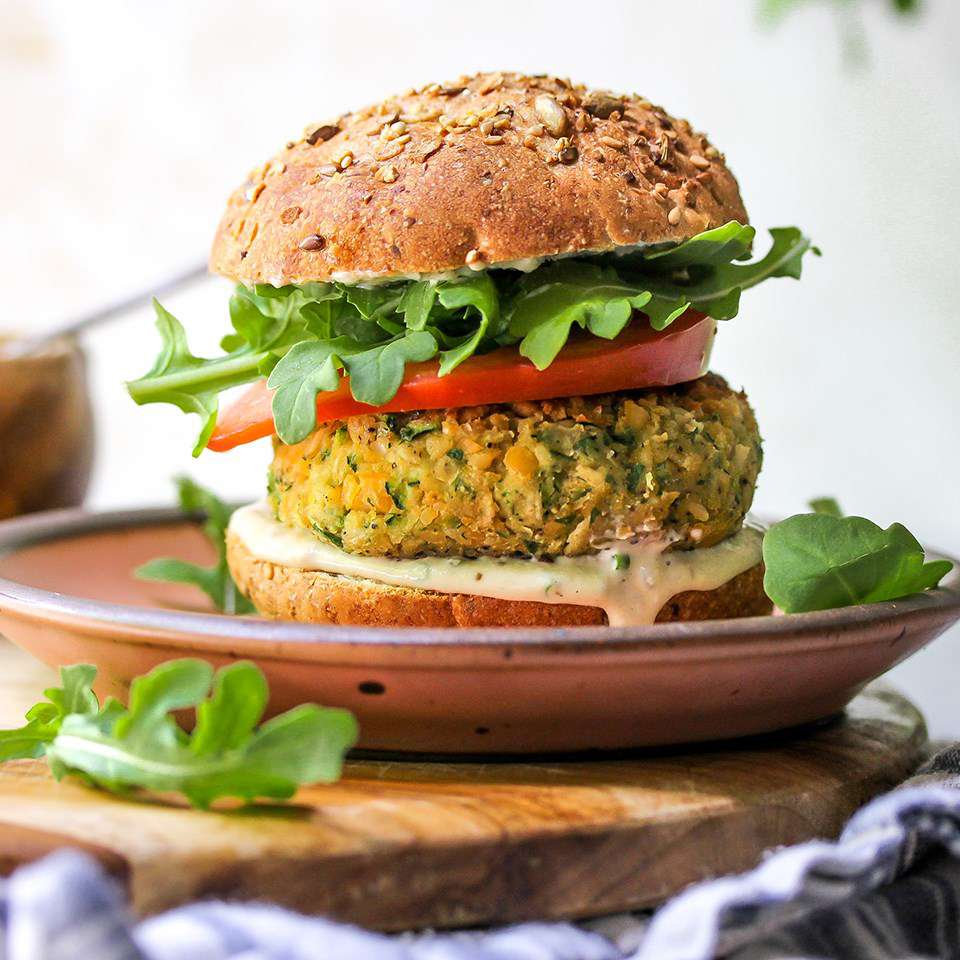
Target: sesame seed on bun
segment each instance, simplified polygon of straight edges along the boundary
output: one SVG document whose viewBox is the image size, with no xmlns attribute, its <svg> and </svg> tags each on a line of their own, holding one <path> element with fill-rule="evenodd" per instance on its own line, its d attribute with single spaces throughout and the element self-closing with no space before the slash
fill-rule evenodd
<svg viewBox="0 0 960 960">
<path fill-rule="evenodd" d="M 448 86 L 435 83 L 308 128 L 300 140 L 289 143 L 274 159 L 253 171 L 231 197 L 216 234 L 210 259 L 211 270 L 236 282 L 280 285 L 349 278 L 351 282 L 442 273 L 553 256 L 683 240 L 732 220 L 748 222 L 736 180 L 706 137 L 641 97 L 591 90 L 554 77 L 496 73 L 465 77 Z"/>
</svg>

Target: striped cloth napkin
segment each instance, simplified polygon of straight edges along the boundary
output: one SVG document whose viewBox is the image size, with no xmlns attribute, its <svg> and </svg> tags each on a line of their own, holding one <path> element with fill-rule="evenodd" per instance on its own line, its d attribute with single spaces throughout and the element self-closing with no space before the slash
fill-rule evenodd
<svg viewBox="0 0 960 960">
<path fill-rule="evenodd" d="M 259 904 L 199 903 L 134 924 L 120 892 L 95 862 L 74 851 L 63 851 L 17 871 L 0 886 L 0 960 L 606 960 L 707 960 L 714 957 L 754 960 L 781 958 L 859 958 L 877 960 L 960 957 L 960 746 L 939 753 L 905 784 L 856 813 L 837 843 L 812 842 L 774 852 L 753 872 L 694 885 L 651 915 L 622 915 L 582 925 L 529 923 L 493 931 L 385 936 Z"/>
</svg>

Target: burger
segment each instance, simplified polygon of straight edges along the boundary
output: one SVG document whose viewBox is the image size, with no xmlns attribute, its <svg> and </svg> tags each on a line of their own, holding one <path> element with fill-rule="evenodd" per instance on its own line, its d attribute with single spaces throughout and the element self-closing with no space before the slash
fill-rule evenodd
<svg viewBox="0 0 960 960">
<path fill-rule="evenodd" d="M 762 533 L 745 522 L 763 458 L 757 422 L 746 397 L 708 368 L 717 323 L 737 315 L 741 291 L 769 278 L 798 276 L 810 242 L 795 228 L 773 228 L 767 250 L 758 255 L 736 180 L 708 138 L 642 97 L 592 90 L 555 77 L 492 73 L 436 83 L 312 126 L 249 176 L 230 199 L 212 245 L 211 270 L 236 284 L 222 357 L 195 357 L 179 321 L 156 304 L 163 349 L 149 374 L 127 385 L 137 403 L 168 402 L 202 417 L 196 450 L 222 451 L 269 436 L 274 444 L 265 499 L 233 513 L 225 550 L 234 581 L 262 615 L 306 622 L 402 626 L 506 626 L 629 625 L 765 614 L 772 608 L 763 588 Z M 247 385 L 221 412 L 219 395 Z"/>
</svg>

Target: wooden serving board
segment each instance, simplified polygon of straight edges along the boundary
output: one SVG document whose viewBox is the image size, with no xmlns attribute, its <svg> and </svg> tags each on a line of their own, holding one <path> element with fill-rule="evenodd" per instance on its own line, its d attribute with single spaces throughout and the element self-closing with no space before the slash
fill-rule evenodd
<svg viewBox="0 0 960 960">
<path fill-rule="evenodd" d="M 0 865 L 5 871 L 63 845 L 80 846 L 96 856 L 127 884 L 135 911 L 146 915 L 203 897 L 268 900 L 303 911 L 388 930 L 597 915 L 655 904 L 693 881 L 753 866 L 767 847 L 836 834 L 856 806 L 905 777 L 921 758 L 926 739 L 923 718 L 906 699 L 885 687 L 871 687 L 854 701 L 844 718 L 819 728 L 735 744 L 623 757 L 517 763 L 355 760 L 337 785 L 302 790 L 293 805 L 210 813 L 156 803 L 122 801 L 72 783 L 55 784 L 41 761 L 20 761 L 0 767 Z M 8 647 L 0 646 L 0 724 L 11 727 L 52 677 L 47 670 Z"/>
</svg>

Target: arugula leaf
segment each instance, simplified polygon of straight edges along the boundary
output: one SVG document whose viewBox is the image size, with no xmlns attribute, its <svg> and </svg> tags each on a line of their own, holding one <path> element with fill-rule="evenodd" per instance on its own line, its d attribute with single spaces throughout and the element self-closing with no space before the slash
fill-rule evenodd
<svg viewBox="0 0 960 960">
<path fill-rule="evenodd" d="M 172 403 L 185 412 L 198 414 L 201 419 L 201 430 L 193 452 L 196 457 L 206 445 L 216 423 L 219 393 L 235 385 L 250 382 L 257 378 L 261 357 L 245 349 L 241 349 L 216 360 L 197 357 L 190 352 L 184 328 L 177 319 L 154 300 L 157 328 L 161 336 L 162 350 L 151 370 L 142 378 L 127 383 L 128 391 L 136 403 L 165 402 Z"/>
<path fill-rule="evenodd" d="M 614 339 L 631 320 L 634 309 L 641 309 L 650 301 L 652 294 L 643 288 L 624 282 L 613 268 L 580 261 L 570 260 L 547 265 L 529 274 L 520 282 L 518 291 L 509 308 L 508 322 L 511 334 L 521 339 L 519 351 L 541 370 L 549 366 L 566 342 L 574 322 L 598 336 Z"/>
<path fill-rule="evenodd" d="M 497 288 L 488 274 L 480 274 L 465 280 L 443 282 L 436 288 L 441 305 L 453 311 L 464 310 L 467 317 L 472 313 L 479 316 L 480 320 L 474 332 L 468 335 L 457 345 L 442 352 L 439 375 L 445 376 L 476 351 L 486 339 L 498 336 L 501 332 L 499 298 Z"/>
<path fill-rule="evenodd" d="M 771 228 L 772 245 L 765 256 L 749 263 L 723 263 L 697 264 L 669 274 L 645 276 L 650 290 L 655 294 L 669 299 L 684 297 L 698 310 L 718 320 L 729 320 L 737 315 L 741 292 L 769 278 L 788 277 L 799 279 L 802 271 L 802 258 L 808 251 L 820 256 L 820 251 L 795 227 Z M 653 254 L 645 260 L 655 264 L 657 255 Z"/>
<path fill-rule="evenodd" d="M 406 327 L 411 330 L 421 330 L 425 329 L 436 301 L 437 291 L 437 285 L 429 281 L 417 281 L 409 284 L 404 291 L 397 308 L 404 316 Z"/>
<path fill-rule="evenodd" d="M 253 604 L 239 591 L 230 573 L 226 557 L 226 533 L 233 510 L 214 494 L 184 475 L 175 478 L 180 506 L 187 513 L 201 513 L 204 517 L 203 532 L 217 551 L 217 563 L 210 568 L 173 558 L 160 558 L 147 562 L 133 572 L 140 579 L 163 582 L 176 582 L 194 585 L 205 592 L 219 610 L 228 614 L 247 614 L 256 612 Z"/>
<path fill-rule="evenodd" d="M 44 756 L 47 745 L 54 740 L 65 717 L 71 714 L 89 714 L 99 711 L 99 704 L 92 690 L 92 683 L 96 675 L 96 668 L 85 663 L 60 668 L 62 687 L 47 688 L 43 693 L 47 700 L 36 704 L 24 715 L 27 722 L 24 726 L 13 730 L 0 731 L 0 762 L 15 759 L 36 758 Z"/>
<path fill-rule="evenodd" d="M 574 322 L 598 336 L 615 338 L 631 320 L 634 310 L 644 310 L 655 330 L 664 330 L 690 306 L 717 319 L 732 319 L 738 312 L 741 291 L 769 277 L 800 277 L 802 257 L 812 246 L 797 228 L 773 228 L 771 249 L 762 259 L 746 264 L 729 262 L 748 253 L 755 229 L 733 222 L 714 230 L 707 231 L 675 247 L 616 259 L 617 268 L 577 260 L 561 261 L 545 266 L 524 278 L 509 308 L 509 332 L 521 338 L 520 353 L 544 370 L 564 346 Z"/>
<path fill-rule="evenodd" d="M 62 687 L 44 689 L 44 695 L 60 717 L 70 714 L 84 714 L 96 712 L 99 705 L 91 686 L 96 676 L 96 668 L 85 663 L 60 668 Z"/>
<path fill-rule="evenodd" d="M 265 375 L 276 393 L 273 408 L 278 434 L 285 443 L 305 438 L 316 424 L 311 407 L 319 393 L 338 389 L 345 372 L 354 399 L 374 406 L 389 402 L 401 384 L 405 363 L 439 357 L 439 374 L 444 377 L 472 355 L 519 342 L 519 353 L 544 370 L 564 347 L 575 324 L 598 337 L 613 339 L 642 311 L 655 331 L 664 330 L 690 307 L 721 320 L 736 316 L 742 291 L 770 277 L 800 277 L 802 257 L 809 251 L 819 253 L 795 227 L 771 229 L 772 246 L 765 256 L 746 263 L 755 235 L 755 228 L 733 221 L 672 246 L 657 245 L 626 254 L 589 255 L 553 261 L 526 275 L 504 268 L 443 281 L 399 281 L 369 286 L 349 286 L 339 283 L 238 287 L 229 305 L 233 331 L 220 342 L 227 355 L 211 360 L 191 354 L 181 324 L 157 304 L 157 316 L 164 347 L 149 374 L 126 385 L 137 403 L 168 402 L 201 416 L 201 431 L 194 453 L 202 451 L 215 425 L 219 393 Z M 165 576 L 189 576 L 187 570 L 170 565 Z"/>
<path fill-rule="evenodd" d="M 764 589 L 772 601 L 787 613 L 801 612 L 892 600 L 935 587 L 952 568 L 952 564 L 945 560 L 926 562 L 922 546 L 906 528 L 896 523 L 885 530 L 862 517 L 842 517 L 824 513 L 796 515 L 774 525 L 764 536 L 763 553 L 765 568 Z"/>
<path fill-rule="evenodd" d="M 372 345 L 383 341 L 389 336 L 378 323 L 364 319 L 358 310 L 344 298 L 307 305 L 302 308 L 302 314 L 307 317 L 307 328 L 309 333 L 321 340 L 342 337 L 349 338 L 356 346 Z"/>
<path fill-rule="evenodd" d="M 844 515 L 836 499 L 829 497 L 823 497 L 810 500 L 808 505 L 814 514 L 822 514 L 837 517 L 841 517 Z"/>
<path fill-rule="evenodd" d="M 392 284 L 385 284 L 373 287 L 342 287 L 347 301 L 355 307 L 363 318 L 368 320 L 386 317 L 398 307 L 403 296 L 402 287 Z"/>
<path fill-rule="evenodd" d="M 696 265 L 719 266 L 748 256 L 757 231 L 753 226 L 731 221 L 724 225 L 701 233 L 677 245 L 644 253 L 643 258 L 648 263 L 655 263 L 657 270 L 666 271 L 680 269 Z"/>
<path fill-rule="evenodd" d="M 395 395 L 402 381 L 405 363 L 428 360 L 436 354 L 437 348 L 436 340 L 429 332 L 415 331 L 395 338 L 382 345 L 341 357 L 350 377 L 351 391 L 354 398 L 361 402 L 373 405 L 383 404 Z"/>
<path fill-rule="evenodd" d="M 17 759 L 32 759 L 42 757 L 45 752 L 47 744 L 52 740 L 54 735 L 50 733 L 46 724 L 37 719 L 33 719 L 22 727 L 12 730 L 0 731 L 0 762 Z"/>
<path fill-rule="evenodd" d="M 269 373 L 279 358 L 294 344 L 315 337 L 310 328 L 311 316 L 307 308 L 318 308 L 327 301 L 343 297 L 335 284 L 307 284 L 301 287 L 289 286 L 280 288 L 258 285 L 252 290 L 239 286 L 230 302 L 230 315 L 235 332 L 223 338 L 220 346 L 229 351 L 226 356 L 214 359 L 196 357 L 190 352 L 183 325 L 155 300 L 156 322 L 162 341 L 161 353 L 151 370 L 141 378 L 127 383 L 128 391 L 136 403 L 170 402 L 189 413 L 197 413 L 201 418 L 201 430 L 193 451 L 195 457 L 202 452 L 216 423 L 219 394 L 233 387 L 252 382 Z"/>
<path fill-rule="evenodd" d="M 304 341 L 293 346 L 272 371 L 267 382 L 268 387 L 275 390 L 272 402 L 273 415 L 278 435 L 284 443 L 293 444 L 304 440 L 317 426 L 317 395 L 322 391 L 336 391 L 340 380 L 339 371 L 343 364 L 343 358 L 364 349 L 347 336 L 331 340 Z"/>
<path fill-rule="evenodd" d="M 229 302 L 229 311 L 232 325 L 241 342 L 248 344 L 256 351 L 263 351 L 266 345 L 280 334 L 288 321 L 287 317 L 276 318 L 263 314 L 249 295 L 234 293 Z"/>
<path fill-rule="evenodd" d="M 643 309 L 653 329 L 659 331 L 664 330 L 677 319 L 690 307 L 690 303 L 682 297 L 672 299 L 660 296 L 653 296 Z"/>
<path fill-rule="evenodd" d="M 129 709 L 111 698 L 101 708 L 91 688 L 97 669 L 84 664 L 60 669 L 64 687 L 46 691 L 47 700 L 28 711 L 28 724 L 18 730 L 0 732 L 0 760 L 46 756 L 55 777 L 79 776 L 83 781 L 118 793 L 138 789 L 183 794 L 194 806 L 205 808 L 220 798 L 233 797 L 249 802 L 260 798 L 289 799 L 300 785 L 337 780 L 341 773 L 343 757 L 357 739 L 357 724 L 350 712 L 304 704 L 259 726 L 269 698 L 264 674 L 251 662 L 238 662 L 215 673 L 205 661 L 186 659 L 165 663 L 131 683 Z M 197 721 L 190 735 L 177 724 L 173 711 L 195 708 Z"/>
</svg>

